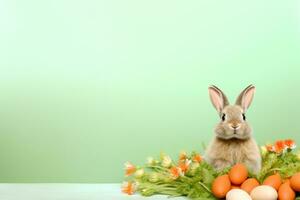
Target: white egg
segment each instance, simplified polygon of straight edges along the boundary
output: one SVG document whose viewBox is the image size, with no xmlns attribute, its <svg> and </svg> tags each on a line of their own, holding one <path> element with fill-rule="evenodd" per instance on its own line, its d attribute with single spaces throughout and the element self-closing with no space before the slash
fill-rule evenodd
<svg viewBox="0 0 300 200">
<path fill-rule="evenodd" d="M 249 197 L 248 193 L 243 190 L 239 189 L 232 189 L 227 193 L 226 198 L 226 200 L 252 200 L 250 196 Z"/>
<path fill-rule="evenodd" d="M 253 200 L 277 200 L 278 195 L 277 192 L 273 187 L 265 185 L 261 185 L 254 188 L 251 192 L 250 196 L 251 196 Z"/>
</svg>

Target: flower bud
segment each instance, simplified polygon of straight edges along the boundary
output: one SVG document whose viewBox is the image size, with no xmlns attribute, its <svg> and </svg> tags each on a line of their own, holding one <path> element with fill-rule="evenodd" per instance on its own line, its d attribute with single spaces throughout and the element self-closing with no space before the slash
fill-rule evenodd
<svg viewBox="0 0 300 200">
<path fill-rule="evenodd" d="M 144 174 L 144 169 L 140 169 L 136 171 L 134 175 L 136 178 L 141 178 Z"/>
<path fill-rule="evenodd" d="M 161 165 L 166 168 L 169 168 L 171 165 L 172 161 L 170 157 L 168 156 L 163 156 Z"/>
<path fill-rule="evenodd" d="M 267 146 L 261 146 L 261 153 L 263 156 L 266 155 L 266 154 L 268 151 L 266 147 Z"/>
</svg>

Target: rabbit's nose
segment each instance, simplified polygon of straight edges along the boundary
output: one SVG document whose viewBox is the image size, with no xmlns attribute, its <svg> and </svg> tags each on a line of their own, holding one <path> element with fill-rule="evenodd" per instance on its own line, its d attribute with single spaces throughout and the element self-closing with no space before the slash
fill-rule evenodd
<svg viewBox="0 0 300 200">
<path fill-rule="evenodd" d="M 239 124 L 232 124 L 231 127 L 232 129 L 237 130 L 241 127 L 240 126 Z"/>
<path fill-rule="evenodd" d="M 238 126 L 232 126 L 233 129 L 238 129 L 240 127 Z"/>
</svg>

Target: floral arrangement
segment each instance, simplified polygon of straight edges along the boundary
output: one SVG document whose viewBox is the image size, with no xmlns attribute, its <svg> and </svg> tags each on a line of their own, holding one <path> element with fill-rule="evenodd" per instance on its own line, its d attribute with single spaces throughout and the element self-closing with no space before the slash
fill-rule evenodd
<svg viewBox="0 0 300 200">
<path fill-rule="evenodd" d="M 211 166 L 203 160 L 201 155 L 197 152 L 193 152 L 189 154 L 185 152 L 181 152 L 177 159 L 173 159 L 168 155 L 162 152 L 158 158 L 149 157 L 145 165 L 143 166 L 136 166 L 129 162 L 125 162 L 125 181 L 122 186 L 122 192 L 131 195 L 137 192 L 144 196 L 149 196 L 157 194 L 168 195 L 172 197 L 181 196 L 186 196 L 190 198 L 202 200 L 218 199 L 212 191 L 212 186 L 217 177 L 230 173 L 230 168 L 221 171 L 217 171 Z M 298 172 L 300 172 L 300 153 L 296 153 L 293 151 L 296 147 L 295 141 L 289 139 L 287 140 L 279 140 L 272 144 L 268 144 L 261 147 L 262 163 L 262 168 L 259 174 L 256 175 L 250 172 L 249 173 L 248 177 L 256 179 L 261 185 L 270 175 L 279 174 L 282 180 L 288 179 Z"/>
</svg>

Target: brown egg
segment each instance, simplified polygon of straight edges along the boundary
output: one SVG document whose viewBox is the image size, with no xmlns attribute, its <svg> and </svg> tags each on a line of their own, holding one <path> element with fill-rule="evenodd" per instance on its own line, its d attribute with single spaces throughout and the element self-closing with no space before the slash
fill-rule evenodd
<svg viewBox="0 0 300 200">
<path fill-rule="evenodd" d="M 229 177 L 231 182 L 232 183 L 236 185 L 240 185 L 241 184 L 247 179 L 248 175 L 248 171 L 246 167 L 244 166 L 246 165 L 241 164 L 237 164 L 235 165 L 234 165 L 231 169 L 229 173 Z"/>
<path fill-rule="evenodd" d="M 212 193 L 213 193 L 215 197 L 220 198 L 224 198 L 229 190 L 231 189 L 231 184 L 228 175 L 223 175 L 218 177 L 213 181 L 212 188 Z"/>
<path fill-rule="evenodd" d="M 252 190 L 256 187 L 260 185 L 258 181 L 254 178 L 249 178 L 241 185 L 241 189 L 245 191 L 250 194 Z"/>
<path fill-rule="evenodd" d="M 263 185 L 268 185 L 272 187 L 276 190 L 278 191 L 279 188 L 282 182 L 280 175 L 278 174 L 279 173 L 272 175 L 268 177 L 264 180 Z"/>
<path fill-rule="evenodd" d="M 283 184 L 279 187 L 278 194 L 278 199 L 281 200 L 294 200 L 296 196 L 295 191 L 290 187 L 290 183 L 288 182 L 287 182 Z"/>
<path fill-rule="evenodd" d="M 293 189 L 298 192 L 300 192 L 300 172 L 295 174 L 291 177 L 290 181 L 290 185 L 292 188 Z"/>
</svg>

